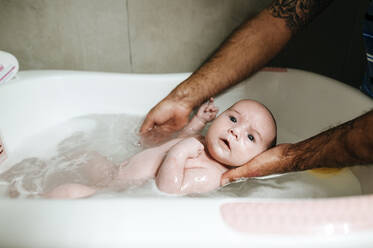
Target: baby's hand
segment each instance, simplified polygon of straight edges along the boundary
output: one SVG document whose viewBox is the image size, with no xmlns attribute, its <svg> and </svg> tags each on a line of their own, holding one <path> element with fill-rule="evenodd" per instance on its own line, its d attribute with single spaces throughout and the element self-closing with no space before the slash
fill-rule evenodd
<svg viewBox="0 0 373 248">
<path fill-rule="evenodd" d="M 219 110 L 218 109 L 214 104 L 214 100 L 215 99 L 211 98 L 209 100 L 200 107 L 197 113 L 197 117 L 203 122 L 206 123 L 212 121 L 216 116 Z"/>
</svg>

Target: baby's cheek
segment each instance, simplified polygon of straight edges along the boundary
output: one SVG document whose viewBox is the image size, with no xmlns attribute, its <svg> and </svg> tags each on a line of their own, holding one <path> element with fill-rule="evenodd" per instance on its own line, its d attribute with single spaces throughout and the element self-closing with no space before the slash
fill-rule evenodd
<svg viewBox="0 0 373 248">
<path fill-rule="evenodd" d="M 235 162 L 235 166 L 240 166 L 248 162 L 252 159 L 257 155 L 261 153 L 264 149 L 260 147 L 255 145 L 251 145 L 247 150 L 247 148 L 237 152 L 234 156 L 233 161 Z"/>
<path fill-rule="evenodd" d="M 240 166 L 246 163 L 251 160 L 254 156 L 250 153 L 248 154 L 241 154 L 241 156 L 237 156 L 237 159 L 236 166 Z"/>
</svg>

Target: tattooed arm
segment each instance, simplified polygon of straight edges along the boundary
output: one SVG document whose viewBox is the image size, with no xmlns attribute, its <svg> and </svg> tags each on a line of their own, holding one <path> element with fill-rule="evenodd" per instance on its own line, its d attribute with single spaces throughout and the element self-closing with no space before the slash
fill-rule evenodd
<svg viewBox="0 0 373 248">
<path fill-rule="evenodd" d="M 139 132 L 143 134 L 157 126 L 166 131 L 173 131 L 181 129 L 188 122 L 188 117 L 193 108 L 199 105 L 206 100 L 251 75 L 262 67 L 282 49 L 297 30 L 301 29 L 308 23 L 329 4 L 332 0 L 274 0 L 271 5 L 262 11 L 256 16 L 242 24 L 201 67 L 196 71 L 187 79 L 179 85 L 164 99 L 153 108 L 148 114 Z"/>
<path fill-rule="evenodd" d="M 271 174 L 305 170 L 310 169 L 323 167 L 336 168 L 341 168 L 347 166 L 373 164 L 373 109 L 367 113 L 355 119 L 328 130 L 306 140 L 293 144 L 283 144 L 269 150 L 256 157 L 245 165 L 227 172 L 222 177 L 222 184 L 225 184 L 238 178 L 263 176 Z"/>
<path fill-rule="evenodd" d="M 285 20 L 288 28 L 294 33 L 301 29 L 311 22 L 314 18 L 328 6 L 333 0 L 274 0 L 268 9 L 274 17 L 281 18 Z"/>
</svg>

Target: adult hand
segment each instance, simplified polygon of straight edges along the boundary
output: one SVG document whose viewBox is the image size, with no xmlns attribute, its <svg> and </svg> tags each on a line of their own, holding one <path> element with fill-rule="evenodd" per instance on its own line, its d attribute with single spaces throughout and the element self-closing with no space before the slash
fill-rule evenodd
<svg viewBox="0 0 373 248">
<path fill-rule="evenodd" d="M 346 122 L 307 139 L 294 144 L 282 144 L 275 147 L 264 152 L 253 159 L 246 164 L 238 168 L 230 170 L 223 174 L 220 184 L 224 185 L 236 179 L 247 177 L 256 177 L 279 173 L 304 170 L 324 167 L 331 168 L 342 168 L 347 166 L 360 165 L 367 165 L 373 163 L 373 110 L 372 110 L 352 120 Z"/>
<path fill-rule="evenodd" d="M 188 122 L 192 107 L 179 101 L 174 100 L 166 98 L 164 99 L 149 111 L 140 129 L 140 134 L 142 137 L 142 141 L 143 145 L 154 145 L 166 140 L 175 132 L 183 128 Z"/>
<path fill-rule="evenodd" d="M 292 170 L 293 164 L 293 156 L 289 152 L 289 148 L 294 144 L 280 144 L 262 153 L 255 157 L 243 166 L 230 170 L 226 172 L 222 175 L 221 182 L 222 186 L 228 183 L 236 180 L 242 178 L 257 177 L 264 176 L 272 174 L 278 174 L 288 172 Z"/>
</svg>

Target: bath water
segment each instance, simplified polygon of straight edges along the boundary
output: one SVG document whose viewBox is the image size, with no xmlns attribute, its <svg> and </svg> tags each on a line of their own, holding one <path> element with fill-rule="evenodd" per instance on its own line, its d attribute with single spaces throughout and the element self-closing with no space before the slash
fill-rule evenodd
<svg viewBox="0 0 373 248">
<path fill-rule="evenodd" d="M 39 197 L 40 193 L 45 192 L 63 183 L 79 183 L 88 184 L 88 179 L 84 177 L 82 172 L 93 151 L 105 156 L 109 160 L 118 165 L 123 161 L 140 151 L 139 138 L 136 134 L 143 118 L 139 116 L 121 114 L 115 115 L 97 114 L 74 118 L 26 139 L 16 152 L 9 154 L 9 158 L 0 166 L 0 193 L 5 197 Z M 361 194 L 360 183 L 349 169 L 345 169 L 326 173 L 312 171 L 289 173 L 284 175 L 250 179 L 243 182 L 234 183 L 215 191 L 204 194 L 194 194 L 185 197 L 238 197 L 273 198 L 313 198 L 355 195 Z M 158 192 L 153 179 L 141 186 L 129 188 L 119 192 L 108 189 L 98 193 L 93 197 L 169 197 L 169 195 Z M 287 133 L 286 130 L 279 129 L 279 133 Z"/>
<path fill-rule="evenodd" d="M 127 158 L 141 150 L 138 137 L 136 133 L 138 127 L 141 123 L 142 117 L 121 114 L 123 115 L 91 115 L 74 118 L 26 139 L 16 152 L 10 154 L 8 160 L 1 165 L 0 172 L 0 185 L 4 186 L 7 182 L 12 190 L 21 193 L 20 197 L 34 196 L 53 187 L 67 182 L 86 183 L 80 169 L 89 161 L 91 151 L 97 152 L 116 164 L 119 164 Z"/>
</svg>

